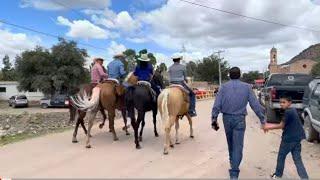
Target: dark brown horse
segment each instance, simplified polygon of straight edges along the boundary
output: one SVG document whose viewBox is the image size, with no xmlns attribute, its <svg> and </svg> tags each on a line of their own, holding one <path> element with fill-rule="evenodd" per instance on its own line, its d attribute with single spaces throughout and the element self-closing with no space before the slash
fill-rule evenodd
<svg viewBox="0 0 320 180">
<path fill-rule="evenodd" d="M 86 147 L 89 148 L 91 147 L 90 142 L 90 134 L 97 112 L 102 108 L 108 111 L 109 128 L 113 134 L 113 138 L 116 142 L 118 139 L 114 127 L 114 123 L 115 113 L 116 109 L 121 110 L 124 118 L 125 125 L 124 129 L 127 135 L 129 134 L 127 130 L 128 129 L 127 125 L 126 112 L 124 98 L 125 89 L 116 82 L 111 80 L 107 80 L 106 82 L 98 84 L 92 91 L 92 95 L 89 97 L 85 91 L 83 95 L 79 94 L 75 97 L 71 98 L 75 106 L 82 111 L 86 111 L 88 116 L 89 123 L 88 124 L 87 138 Z"/>
<path fill-rule="evenodd" d="M 75 119 L 76 121 L 75 128 L 73 134 L 72 142 L 74 143 L 78 143 L 77 136 L 79 125 L 81 125 L 82 129 L 83 129 L 85 134 L 87 135 L 87 130 L 85 126 L 84 119 L 87 113 L 88 112 L 79 109 L 75 106 L 74 102 L 70 99 L 69 103 L 70 123 L 72 123 Z M 96 86 L 92 84 L 85 84 L 80 87 L 79 93 L 82 97 L 84 95 L 84 91 L 87 95 L 91 95 L 92 93 L 92 89 Z M 99 111 L 100 111 L 102 115 L 103 119 L 102 123 L 99 124 L 99 128 L 102 129 L 104 125 L 107 118 L 105 111 L 101 106 Z M 122 111 L 122 116 L 124 120 L 125 124 L 127 124 L 126 112 L 124 111 Z M 127 135 L 129 135 L 129 132 L 127 131 L 127 127 L 124 127 L 123 130 L 125 130 Z M 111 132 L 110 126 L 109 128 L 109 132 Z"/>
</svg>

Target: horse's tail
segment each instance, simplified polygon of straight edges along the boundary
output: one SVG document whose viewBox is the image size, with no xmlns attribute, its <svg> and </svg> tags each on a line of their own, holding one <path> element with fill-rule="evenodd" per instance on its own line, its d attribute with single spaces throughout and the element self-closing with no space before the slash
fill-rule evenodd
<svg viewBox="0 0 320 180">
<path fill-rule="evenodd" d="M 92 110 L 96 109 L 99 105 L 100 101 L 100 88 L 98 87 L 94 87 L 92 91 L 92 97 L 88 96 L 86 92 L 83 93 L 83 97 L 79 92 L 76 96 L 72 96 L 71 99 L 73 102 L 74 106 L 76 106 L 78 110 L 79 109 L 83 111 Z"/>
<path fill-rule="evenodd" d="M 169 89 L 166 89 L 162 91 L 163 95 L 161 106 L 162 111 L 161 118 L 162 120 L 161 121 L 165 123 L 167 120 L 168 122 L 169 117 L 168 104 L 169 93 Z"/>
</svg>

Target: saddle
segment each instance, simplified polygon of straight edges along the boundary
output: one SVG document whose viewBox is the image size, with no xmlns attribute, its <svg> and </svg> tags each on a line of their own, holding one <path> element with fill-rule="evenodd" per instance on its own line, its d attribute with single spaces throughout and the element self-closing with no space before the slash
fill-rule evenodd
<svg viewBox="0 0 320 180">
<path fill-rule="evenodd" d="M 112 78 L 108 78 L 108 79 L 101 82 L 102 83 L 111 83 L 115 85 L 115 89 L 117 96 L 121 96 L 124 95 L 125 91 L 125 90 L 124 86 L 120 84 L 119 80 Z"/>
<path fill-rule="evenodd" d="M 147 81 L 138 81 L 137 84 L 140 85 L 146 86 L 150 88 L 151 88 L 151 83 Z"/>
<path fill-rule="evenodd" d="M 107 80 L 102 81 L 102 83 L 111 83 L 109 82 L 114 83 L 116 83 L 114 84 L 120 85 L 120 82 L 116 79 L 112 78 L 108 78 Z"/>
<path fill-rule="evenodd" d="M 188 103 L 190 102 L 189 93 L 190 93 L 189 90 L 188 90 L 181 85 L 179 84 L 172 84 L 168 87 L 171 88 L 177 88 L 181 90 L 183 94 L 184 101 Z"/>
</svg>

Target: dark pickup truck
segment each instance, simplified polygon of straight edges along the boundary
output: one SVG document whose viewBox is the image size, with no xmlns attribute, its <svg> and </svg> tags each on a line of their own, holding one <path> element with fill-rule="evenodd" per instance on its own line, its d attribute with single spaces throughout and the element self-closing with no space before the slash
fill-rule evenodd
<svg viewBox="0 0 320 180">
<path fill-rule="evenodd" d="M 280 102 L 279 104 L 280 97 L 284 95 L 292 97 L 292 107 L 296 108 L 299 112 L 300 115 L 303 110 L 303 97 L 305 88 L 307 87 L 312 78 L 310 75 L 304 74 L 271 74 L 266 82 L 264 87 L 259 95 L 260 102 L 265 108 L 268 122 L 276 123 L 280 122 L 282 116 L 282 112 L 280 108 Z"/>
</svg>

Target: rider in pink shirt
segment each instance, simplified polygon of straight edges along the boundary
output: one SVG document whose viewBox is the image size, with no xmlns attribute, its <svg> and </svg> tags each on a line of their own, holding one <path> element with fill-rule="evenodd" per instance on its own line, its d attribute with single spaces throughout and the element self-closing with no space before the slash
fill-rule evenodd
<svg viewBox="0 0 320 180">
<path fill-rule="evenodd" d="M 103 65 L 103 59 L 101 58 L 96 58 L 95 60 L 94 58 L 94 63 L 95 61 L 93 68 L 92 66 L 91 75 L 91 83 L 96 85 L 97 84 L 102 81 L 108 79 L 108 77 L 107 73 L 104 68 Z"/>
</svg>

